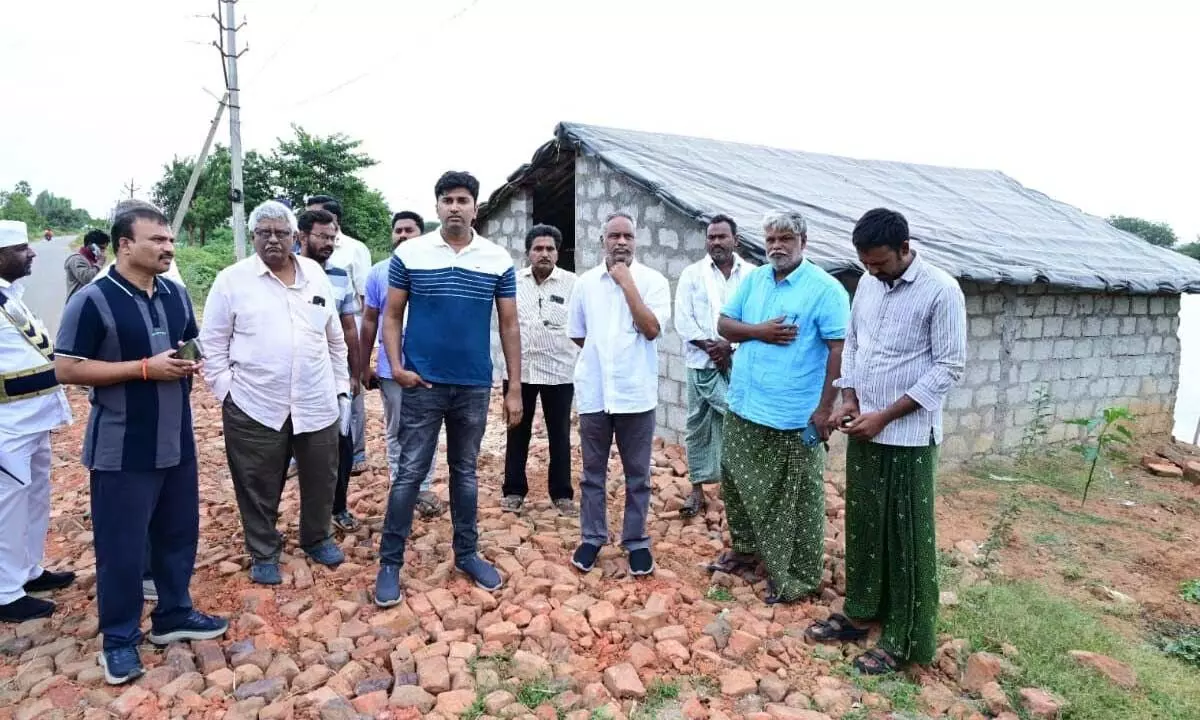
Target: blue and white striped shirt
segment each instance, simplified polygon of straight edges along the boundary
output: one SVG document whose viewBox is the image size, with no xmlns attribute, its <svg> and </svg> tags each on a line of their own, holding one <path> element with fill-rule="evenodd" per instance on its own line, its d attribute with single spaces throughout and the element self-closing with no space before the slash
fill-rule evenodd
<svg viewBox="0 0 1200 720">
<path fill-rule="evenodd" d="M 476 233 L 468 246 L 457 252 L 445 242 L 438 230 L 403 243 L 396 249 L 390 262 L 388 275 L 389 287 L 408 291 L 408 314 L 402 345 L 403 367 L 418 374 L 426 381 L 443 384 L 490 387 L 492 383 L 491 338 L 491 318 L 496 299 L 516 297 L 515 269 L 509 252 Z"/>
<path fill-rule="evenodd" d="M 916 256 L 904 274 L 891 285 L 864 274 L 853 299 L 850 326 L 843 349 L 841 376 L 835 383 L 837 387 L 855 389 L 862 413 L 881 411 L 907 394 L 920 408 L 888 425 L 872 442 L 903 447 L 922 447 L 942 442 L 942 411 L 945 395 L 960 378 L 965 364 L 967 324 L 963 292 L 954 277 Z"/>
</svg>

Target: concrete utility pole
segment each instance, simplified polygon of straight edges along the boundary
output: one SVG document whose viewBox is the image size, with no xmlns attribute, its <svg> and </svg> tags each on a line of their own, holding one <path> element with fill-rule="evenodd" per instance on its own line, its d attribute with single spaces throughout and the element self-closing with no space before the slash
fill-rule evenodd
<svg viewBox="0 0 1200 720">
<path fill-rule="evenodd" d="M 221 51 L 223 58 L 229 109 L 231 168 L 230 198 L 232 205 L 231 221 L 235 242 L 235 252 L 238 259 L 244 259 L 247 253 L 246 238 L 246 226 L 243 185 L 242 149 L 240 131 L 240 111 L 237 64 L 240 54 L 237 50 L 236 33 L 242 27 L 236 23 L 235 10 L 237 0 L 219 0 L 225 7 L 224 23 L 217 15 L 213 16 L 224 34 L 221 43 L 214 43 Z"/>
<path fill-rule="evenodd" d="M 134 195 L 137 190 L 140 190 L 140 186 L 136 186 L 133 178 L 131 178 L 129 182 L 123 187 L 126 192 L 129 200 L 134 199 Z"/>
<path fill-rule="evenodd" d="M 208 134 L 195 164 L 172 223 L 172 235 L 177 237 L 187 212 L 199 178 L 202 173 L 206 159 L 225 107 L 229 99 L 229 92 L 225 94 L 219 101 L 218 109 L 212 121 Z"/>
</svg>

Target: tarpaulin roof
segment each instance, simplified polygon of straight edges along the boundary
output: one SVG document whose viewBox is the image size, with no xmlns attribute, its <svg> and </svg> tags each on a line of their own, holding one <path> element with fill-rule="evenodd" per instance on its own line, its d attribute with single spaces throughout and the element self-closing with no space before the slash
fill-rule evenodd
<svg viewBox="0 0 1200 720">
<path fill-rule="evenodd" d="M 532 162 L 515 172 L 482 209 L 485 215 L 519 188 L 564 171 L 560 164 L 579 152 L 593 156 L 688 217 L 703 221 L 721 212 L 737 219 L 743 252 L 761 262 L 764 242 L 758 221 L 767 210 L 800 210 L 809 223 L 807 256 L 828 271 L 862 271 L 849 239 L 854 223 L 866 210 L 884 206 L 905 214 L 915 245 L 929 260 L 963 280 L 1023 285 L 1037 283 L 1089 290 L 1152 293 L 1200 292 L 1200 263 L 1169 249 L 1156 247 L 1095 217 L 1027 188 L 1001 172 L 849 158 L 699 138 L 562 123 L 555 130 L 556 139 L 539 149 Z"/>
</svg>

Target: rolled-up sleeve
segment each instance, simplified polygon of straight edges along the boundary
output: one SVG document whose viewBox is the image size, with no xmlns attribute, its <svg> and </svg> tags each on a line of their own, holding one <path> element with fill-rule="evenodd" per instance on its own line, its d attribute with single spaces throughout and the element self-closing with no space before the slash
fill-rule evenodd
<svg viewBox="0 0 1200 720">
<path fill-rule="evenodd" d="M 960 379 L 965 365 L 966 351 L 966 334 L 967 322 L 964 297 L 960 287 L 946 287 L 935 299 L 931 315 L 930 336 L 933 364 L 906 393 L 910 397 L 922 407 L 928 410 L 935 410 L 940 407 L 946 394 Z"/>
</svg>

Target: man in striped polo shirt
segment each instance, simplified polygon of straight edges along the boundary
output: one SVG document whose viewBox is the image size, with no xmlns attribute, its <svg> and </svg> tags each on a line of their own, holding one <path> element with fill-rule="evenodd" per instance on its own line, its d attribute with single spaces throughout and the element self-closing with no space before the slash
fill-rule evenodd
<svg viewBox="0 0 1200 720">
<path fill-rule="evenodd" d="M 111 234 L 117 261 L 108 275 L 82 288 L 69 301 L 62 316 L 56 345 L 55 370 L 60 383 L 91 387 L 91 409 L 83 447 L 83 464 L 89 468 L 100 633 L 104 636 L 100 663 L 110 684 L 126 683 L 144 673 L 138 652 L 143 597 L 142 582 L 146 543 L 149 539 L 152 577 L 159 593 L 148 639 L 157 645 L 219 637 L 227 630 L 227 621 L 193 610 L 189 590 L 198 541 L 198 473 L 190 403 L 193 376 L 202 364 L 177 357 L 178 348 L 197 337 L 196 317 L 184 287 L 163 277 L 174 257 L 174 241 L 166 217 L 154 207 L 138 204 L 116 215 Z"/>
<path fill-rule="evenodd" d="M 927 262 L 910 248 L 908 223 L 901 213 L 881 208 L 866 212 L 854 227 L 852 241 L 869 276 L 862 277 L 855 294 L 837 387 L 842 389 L 842 403 L 829 420 L 849 436 L 846 460 L 846 587 L 845 616 L 836 614 L 808 629 L 809 638 L 820 641 L 859 640 L 867 631 L 853 623 L 881 622 L 883 631 L 876 647 L 855 659 L 854 666 L 866 675 L 888 673 L 907 663 L 928 664 L 936 651 L 936 622 L 939 603 L 934 503 L 937 450 L 942 441 L 942 406 L 947 393 L 961 376 L 965 364 L 967 324 L 963 292 L 954 277 Z"/>
<path fill-rule="evenodd" d="M 374 602 L 385 607 L 401 603 L 400 573 L 419 487 L 437 448 L 439 427 L 445 422 L 455 565 L 484 589 L 495 592 L 503 583 L 498 571 L 478 555 L 476 460 L 486 425 L 492 377 L 490 348 L 492 306 L 496 308 L 508 377 L 504 408 L 508 427 L 516 426 L 522 416 L 520 336 L 516 303 L 515 273 L 509 252 L 474 232 L 471 226 L 476 214 L 479 182 L 467 172 L 447 172 L 434 186 L 441 229 L 400 245 L 395 251 L 389 269 L 389 292 L 384 323 L 384 340 L 394 380 L 403 388 L 400 433 L 402 451 L 400 472 L 391 487 L 380 548 L 380 564 Z M 407 328 L 403 318 L 410 303 Z"/>
</svg>

